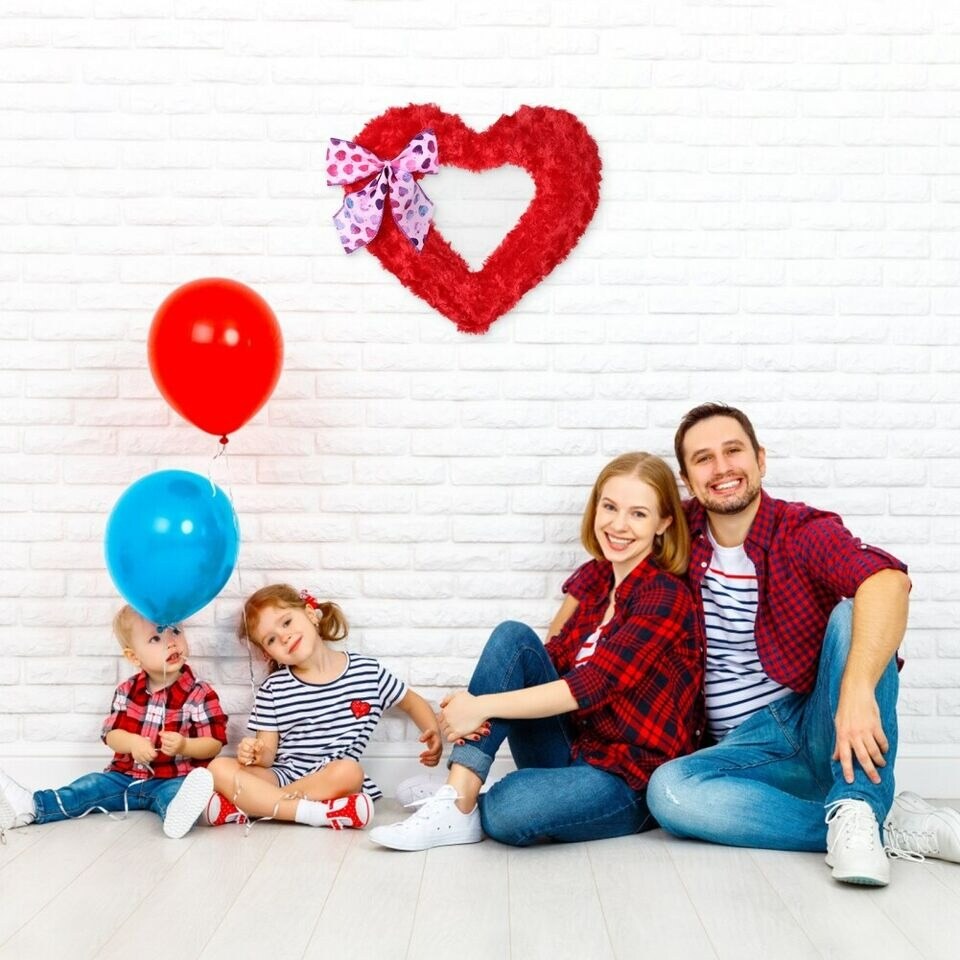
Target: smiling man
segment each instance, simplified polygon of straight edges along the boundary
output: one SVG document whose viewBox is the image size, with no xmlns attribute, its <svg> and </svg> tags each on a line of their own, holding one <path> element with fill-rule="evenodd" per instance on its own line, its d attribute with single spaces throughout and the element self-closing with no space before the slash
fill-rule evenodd
<svg viewBox="0 0 960 960">
<path fill-rule="evenodd" d="M 879 826 L 884 823 L 887 847 L 960 862 L 960 813 L 932 808 L 913 793 L 894 798 L 894 766 L 897 744 L 898 649 L 905 631 L 910 584 L 904 564 L 881 549 L 864 544 L 850 533 L 836 514 L 770 497 L 762 488 L 766 457 L 747 416 L 735 408 L 708 402 L 686 413 L 675 436 L 675 449 L 681 476 L 693 498 L 686 504 L 692 542 L 689 578 L 706 644 L 705 696 L 710 747 L 657 768 L 647 792 L 649 809 L 664 828 L 675 835 L 739 846 L 827 852 L 826 861 L 837 881 L 882 886 L 889 882 L 889 866 Z"/>
</svg>

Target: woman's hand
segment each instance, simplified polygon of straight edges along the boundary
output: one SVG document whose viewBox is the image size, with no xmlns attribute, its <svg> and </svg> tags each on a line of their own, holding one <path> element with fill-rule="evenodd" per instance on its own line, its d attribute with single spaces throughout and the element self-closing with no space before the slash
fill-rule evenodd
<svg viewBox="0 0 960 960">
<path fill-rule="evenodd" d="M 247 737 L 242 739 L 238 745 L 237 752 L 237 759 L 241 765 L 248 766 L 258 764 L 262 753 L 263 745 L 261 741 L 252 737 Z"/>
<path fill-rule="evenodd" d="M 452 742 L 464 739 L 476 740 L 489 733 L 488 717 L 484 715 L 479 698 L 465 691 L 448 695 L 441 701 L 440 724 L 441 730 L 448 741 Z"/>
</svg>

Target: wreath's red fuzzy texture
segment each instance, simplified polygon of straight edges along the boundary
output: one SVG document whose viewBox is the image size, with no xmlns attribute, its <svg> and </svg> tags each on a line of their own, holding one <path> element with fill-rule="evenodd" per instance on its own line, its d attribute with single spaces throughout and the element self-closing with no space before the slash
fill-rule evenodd
<svg viewBox="0 0 960 960">
<path fill-rule="evenodd" d="M 483 133 L 468 128 L 458 115 L 445 113 L 435 104 L 391 108 L 365 126 L 354 141 L 384 158 L 396 156 L 414 135 L 425 128 L 436 131 L 441 164 L 479 172 L 511 163 L 528 171 L 535 183 L 535 195 L 529 207 L 479 271 L 474 272 L 433 225 L 421 252 L 416 252 L 386 215 L 378 235 L 366 248 L 407 287 L 466 332 L 483 333 L 570 253 L 591 220 L 598 203 L 601 165 L 597 146 L 582 123 L 571 113 L 553 108 L 523 106 L 513 115 L 504 115 Z M 364 184 L 346 186 L 345 192 L 354 192 Z"/>
</svg>

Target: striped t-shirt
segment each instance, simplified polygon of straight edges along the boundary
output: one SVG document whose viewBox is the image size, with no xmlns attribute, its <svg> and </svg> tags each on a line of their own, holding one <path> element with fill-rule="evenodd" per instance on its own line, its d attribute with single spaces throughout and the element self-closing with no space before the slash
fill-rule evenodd
<svg viewBox="0 0 960 960">
<path fill-rule="evenodd" d="M 347 653 L 347 665 L 343 673 L 334 680 L 323 684 L 306 683 L 298 678 L 285 666 L 268 676 L 259 688 L 248 726 L 252 729 L 279 732 L 279 744 L 274 766 L 291 768 L 302 776 L 319 768 L 325 761 L 344 758 L 359 760 L 383 712 L 403 698 L 407 691 L 406 685 L 388 671 L 374 658 Z M 365 777 L 363 790 L 375 800 L 383 795 L 370 777 Z"/>
<path fill-rule="evenodd" d="M 763 669 L 759 658 L 754 631 L 758 600 L 758 584 L 755 567 L 742 546 L 722 547 L 707 532 L 713 547 L 713 554 L 701 588 L 707 640 L 706 656 L 705 695 L 708 725 L 711 736 L 718 741 L 752 714 L 766 705 L 788 695 L 791 691 L 770 678 Z"/>
</svg>

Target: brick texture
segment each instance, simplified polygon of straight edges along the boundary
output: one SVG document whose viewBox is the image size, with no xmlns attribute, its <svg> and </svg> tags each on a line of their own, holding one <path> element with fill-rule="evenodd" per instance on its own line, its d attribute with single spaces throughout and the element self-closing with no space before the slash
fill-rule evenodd
<svg viewBox="0 0 960 960">
<path fill-rule="evenodd" d="M 118 599 L 103 567 L 102 534 L 110 508 L 128 484 L 157 468 L 208 470 L 232 495 L 244 532 L 239 567 L 220 598 L 192 619 L 194 660 L 229 702 L 238 734 L 252 697 L 245 653 L 232 638 L 240 597 L 279 578 L 339 600 L 352 622 L 352 648 L 379 656 L 432 700 L 463 681 L 489 627 L 510 616 L 543 628 L 554 612 L 565 572 L 580 560 L 578 518 L 590 481 L 607 458 L 632 447 L 670 456 L 675 422 L 694 403 L 717 398 L 746 407 L 769 451 L 768 489 L 844 513 L 854 531 L 895 551 L 911 565 L 915 582 L 904 678 L 903 749 L 960 757 L 960 480 L 960 120 L 960 19 L 950 4 L 794 1 L 763 6 L 732 2 L 447 3 L 436 0 L 256 3 L 251 0 L 125 4 L 109 0 L 48 0 L 0 4 L 0 742 L 24 745 L 94 738 L 112 686 L 125 672 L 107 628 Z M 605 170 L 598 214 L 572 256 L 482 338 L 460 334 L 362 252 L 344 257 L 330 222 L 340 194 L 324 184 L 325 137 L 350 137 L 387 106 L 434 101 L 479 128 L 523 104 L 555 105 L 577 113 L 598 140 Z M 216 274 L 253 285 L 274 307 L 284 331 L 287 362 L 275 396 L 214 464 L 216 443 L 171 412 L 147 373 L 146 336 L 154 309 L 177 284 Z M 439 226 L 472 263 L 481 263 L 524 209 L 533 187 L 521 170 L 430 177 Z M 380 743 L 415 741 L 392 719 Z"/>
</svg>

